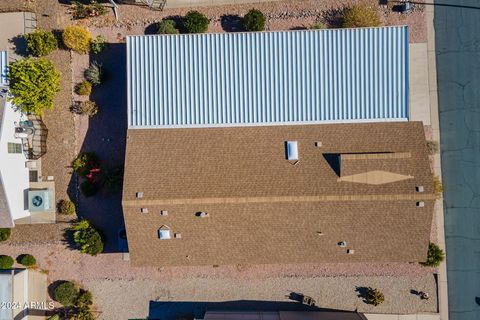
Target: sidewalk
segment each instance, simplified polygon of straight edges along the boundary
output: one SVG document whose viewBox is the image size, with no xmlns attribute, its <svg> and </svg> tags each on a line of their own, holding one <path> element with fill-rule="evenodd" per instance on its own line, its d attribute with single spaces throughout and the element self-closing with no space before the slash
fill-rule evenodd
<svg viewBox="0 0 480 320">
<path fill-rule="evenodd" d="M 369 320 L 439 320 L 441 319 L 439 314 L 419 314 L 403 315 L 399 315 L 377 314 L 364 314 L 367 318 Z"/>
</svg>

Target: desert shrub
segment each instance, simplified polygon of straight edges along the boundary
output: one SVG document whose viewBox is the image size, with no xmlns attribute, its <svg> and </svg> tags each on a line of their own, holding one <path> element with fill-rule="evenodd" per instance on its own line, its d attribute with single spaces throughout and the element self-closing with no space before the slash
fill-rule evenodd
<svg viewBox="0 0 480 320">
<path fill-rule="evenodd" d="M 74 317 L 75 320 L 95 320 L 95 316 L 93 314 L 90 309 L 90 307 L 80 307 L 82 308 L 78 308 L 77 313 Z"/>
<path fill-rule="evenodd" d="M 75 86 L 75 92 L 80 95 L 85 96 L 89 96 L 91 93 L 92 89 L 92 85 L 89 81 L 85 80 Z"/>
<path fill-rule="evenodd" d="M 104 36 L 100 35 L 98 35 L 98 36 L 92 39 L 90 43 L 90 49 L 92 53 L 97 54 L 108 48 L 108 44 L 106 39 Z"/>
<path fill-rule="evenodd" d="M 27 45 L 27 50 L 29 54 L 33 55 L 38 57 L 47 55 L 58 48 L 58 44 L 57 40 L 55 36 L 52 32 L 43 30 L 38 30 L 24 35 Z"/>
<path fill-rule="evenodd" d="M 121 167 L 115 167 L 117 168 L 113 168 L 105 170 L 104 180 L 103 185 L 106 190 L 111 193 L 117 193 L 121 191 L 122 190 L 123 176 L 123 168 Z"/>
<path fill-rule="evenodd" d="M 179 31 L 176 27 L 176 25 L 175 21 L 166 19 L 168 20 L 163 20 L 158 23 L 157 26 L 157 34 L 179 34 Z"/>
<path fill-rule="evenodd" d="M 80 189 L 82 193 L 85 197 L 91 197 L 95 195 L 98 191 L 98 187 L 92 182 L 88 180 L 86 180 L 80 184 Z"/>
<path fill-rule="evenodd" d="M 91 169 L 98 168 L 99 166 L 99 162 L 98 158 L 95 153 L 91 152 L 82 152 L 84 153 L 79 153 L 79 154 L 76 159 L 72 162 L 72 167 L 75 172 L 81 176 L 84 177 L 88 174 Z"/>
<path fill-rule="evenodd" d="M 324 23 L 320 21 L 318 21 L 314 23 L 310 26 L 310 29 L 327 29 L 327 25 Z"/>
<path fill-rule="evenodd" d="M 434 141 L 430 140 L 426 142 L 427 149 L 429 154 L 432 155 L 438 153 L 439 149 L 439 145 L 437 141 Z"/>
<path fill-rule="evenodd" d="M 188 33 L 201 33 L 206 32 L 208 28 L 209 20 L 205 15 L 199 12 L 194 10 L 195 11 L 190 11 L 185 15 L 184 20 L 184 26 Z"/>
<path fill-rule="evenodd" d="M 99 109 L 96 103 L 92 101 L 81 101 L 77 102 L 74 108 L 73 108 L 76 113 L 89 116 L 90 117 L 92 117 L 98 113 Z"/>
<path fill-rule="evenodd" d="M 81 252 L 94 256 L 102 252 L 104 247 L 103 241 L 101 236 L 99 232 L 86 220 L 81 220 L 73 226 L 73 239 L 75 243 L 79 247 Z"/>
<path fill-rule="evenodd" d="M 0 269 L 4 270 L 5 269 L 11 269 L 14 263 L 14 259 L 12 257 L 5 255 L 0 255 Z"/>
<path fill-rule="evenodd" d="M 342 26 L 345 28 L 370 27 L 380 26 L 381 23 L 376 9 L 365 5 L 353 5 L 353 6 L 345 9 L 343 13 L 343 22 Z"/>
<path fill-rule="evenodd" d="M 101 84 L 103 79 L 103 69 L 101 63 L 96 62 L 98 61 L 93 61 L 89 66 L 84 72 L 85 77 L 92 85 L 96 86 Z"/>
<path fill-rule="evenodd" d="M 51 61 L 41 58 L 27 58 L 10 63 L 9 68 L 9 72 L 10 92 L 12 96 L 11 100 L 12 104 L 20 108 L 22 112 L 34 114 L 42 115 L 44 110 L 53 108 L 53 101 L 55 93 L 59 91 L 60 81 L 60 75 Z"/>
<path fill-rule="evenodd" d="M 34 256 L 29 254 L 20 255 L 17 262 L 26 267 L 31 267 L 36 265 L 36 260 Z"/>
<path fill-rule="evenodd" d="M 421 264 L 425 266 L 433 267 L 437 267 L 439 266 L 441 262 L 443 262 L 445 258 L 445 254 L 442 249 L 438 248 L 440 247 L 434 243 L 430 243 L 429 246 L 427 256 L 427 260 Z"/>
<path fill-rule="evenodd" d="M 65 306 L 71 306 L 75 304 L 79 291 L 75 285 L 71 282 L 67 281 L 60 284 L 55 288 L 53 296 L 54 300 Z"/>
<path fill-rule="evenodd" d="M 75 205 L 72 201 L 68 200 L 61 200 L 59 203 L 58 210 L 59 208 L 59 213 L 63 215 L 73 215 L 76 213 L 76 209 Z"/>
<path fill-rule="evenodd" d="M 90 44 L 90 35 L 89 31 L 82 27 L 74 25 L 65 28 L 63 32 L 63 41 L 66 47 L 78 53 L 82 54 L 86 54 L 89 52 Z"/>
<path fill-rule="evenodd" d="M 442 182 L 441 182 L 439 177 L 438 176 L 434 176 L 433 179 L 433 185 L 434 193 L 437 199 L 441 198 L 443 191 L 443 187 Z"/>
<path fill-rule="evenodd" d="M 93 17 L 106 14 L 106 8 L 102 5 L 98 3 L 95 1 L 91 1 L 91 4 L 84 4 L 80 2 L 76 1 L 75 1 L 71 3 L 73 4 L 73 6 L 72 10 L 73 18 L 76 19 L 82 19 L 90 17 Z"/>
<path fill-rule="evenodd" d="M 366 301 L 367 303 L 372 304 L 375 306 L 377 306 L 384 302 L 384 295 L 380 290 L 372 288 L 368 288 L 367 292 Z"/>
<path fill-rule="evenodd" d="M 255 9 L 251 9 L 244 17 L 244 27 L 246 31 L 261 31 L 265 30 L 265 17 L 263 13 L 259 10 Z"/>
<path fill-rule="evenodd" d="M 80 291 L 77 297 L 75 305 L 80 308 L 84 308 L 85 307 L 89 308 L 93 303 L 93 297 L 91 292 L 87 290 L 80 289 Z"/>
<path fill-rule="evenodd" d="M 0 242 L 1 242 L 5 241 L 9 239 L 11 234 L 11 229 L 9 228 L 0 228 Z"/>
<path fill-rule="evenodd" d="M 61 320 L 61 318 L 60 314 L 55 314 L 51 316 L 46 320 Z"/>
</svg>

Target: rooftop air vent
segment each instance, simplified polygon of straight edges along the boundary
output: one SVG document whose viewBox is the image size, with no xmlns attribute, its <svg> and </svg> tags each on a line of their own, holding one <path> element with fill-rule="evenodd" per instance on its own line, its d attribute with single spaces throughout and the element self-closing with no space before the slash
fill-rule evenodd
<svg viewBox="0 0 480 320">
<path fill-rule="evenodd" d="M 338 246 L 342 247 L 346 247 L 347 246 L 347 242 L 346 241 L 342 241 L 338 243 Z"/>
<path fill-rule="evenodd" d="M 347 254 L 354 254 L 354 250 L 352 249 L 347 249 Z"/>
<path fill-rule="evenodd" d="M 182 237 L 181 233 L 175 233 L 174 236 L 175 239 L 181 239 Z"/>
<path fill-rule="evenodd" d="M 140 209 L 141 213 L 148 213 L 148 208 L 142 208 Z"/>
<path fill-rule="evenodd" d="M 298 142 L 296 141 L 286 141 L 285 146 L 286 150 L 286 159 L 289 161 L 295 162 L 295 163 L 299 160 L 298 147 Z"/>
<path fill-rule="evenodd" d="M 320 141 L 316 141 L 315 144 L 316 147 L 322 147 L 322 142 Z"/>
<path fill-rule="evenodd" d="M 168 211 L 164 210 L 161 210 L 160 213 L 161 216 L 168 216 Z"/>
<path fill-rule="evenodd" d="M 137 200 L 138 199 L 143 198 L 143 192 L 137 192 L 136 195 Z"/>
<path fill-rule="evenodd" d="M 209 217 L 209 214 L 206 212 L 197 212 L 196 215 L 197 217 L 206 218 L 204 217 Z"/>
<path fill-rule="evenodd" d="M 416 189 L 417 192 L 424 192 L 424 187 L 422 186 L 417 186 Z"/>
<path fill-rule="evenodd" d="M 425 205 L 426 204 L 422 201 L 418 201 L 416 204 L 417 207 L 424 207 Z"/>
</svg>

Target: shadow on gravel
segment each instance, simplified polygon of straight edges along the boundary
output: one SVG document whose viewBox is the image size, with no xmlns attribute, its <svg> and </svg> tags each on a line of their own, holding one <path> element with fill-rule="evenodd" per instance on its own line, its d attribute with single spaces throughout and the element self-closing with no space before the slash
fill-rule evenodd
<svg viewBox="0 0 480 320">
<path fill-rule="evenodd" d="M 225 32 L 240 32 L 245 31 L 244 29 L 244 25 L 243 18 L 237 15 L 225 15 L 221 16 L 221 26 Z"/>
<path fill-rule="evenodd" d="M 206 311 L 237 311 L 248 310 L 248 312 L 262 312 L 285 311 L 299 311 L 303 312 L 308 311 L 323 312 L 325 315 L 325 319 L 330 319 L 355 320 L 362 319 L 359 313 L 332 309 L 326 309 L 317 307 L 313 307 L 298 303 L 293 302 L 273 301 L 240 300 L 236 301 L 216 302 L 194 302 L 184 301 L 180 302 L 160 301 L 150 301 L 149 306 L 149 314 L 148 319 L 176 320 L 179 319 L 203 319 Z M 323 319 L 323 317 L 318 318 Z"/>
<path fill-rule="evenodd" d="M 98 156 L 103 170 L 118 168 L 123 168 L 124 162 L 126 141 L 127 119 L 126 105 L 127 101 L 126 84 L 126 45 L 122 43 L 111 43 L 106 50 L 97 55 L 90 55 L 90 62 L 97 61 L 101 64 L 106 73 L 106 77 L 102 84 L 94 88 L 90 97 L 100 108 L 98 114 L 89 119 L 88 129 L 80 152 L 93 152 Z M 105 187 L 92 197 L 84 197 L 78 187 L 83 180 L 73 173 L 69 186 L 69 195 L 71 199 L 75 199 L 77 204 L 77 214 L 80 219 L 85 218 L 101 232 L 106 242 L 104 252 L 106 253 L 119 252 L 117 235 L 120 230 L 125 228 L 121 203 L 121 187 L 114 193 L 105 191 Z"/>
</svg>

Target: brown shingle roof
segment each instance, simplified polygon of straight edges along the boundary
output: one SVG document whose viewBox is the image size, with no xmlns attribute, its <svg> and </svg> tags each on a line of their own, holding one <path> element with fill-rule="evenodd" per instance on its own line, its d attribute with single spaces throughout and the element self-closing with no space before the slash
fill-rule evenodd
<svg viewBox="0 0 480 320">
<path fill-rule="evenodd" d="M 433 188 L 422 123 L 412 122 L 388 123 L 183 129 L 134 129 L 128 131 L 127 149 L 123 203 L 131 260 L 134 265 L 203 265 L 249 263 L 350 262 L 420 261 L 425 259 L 428 244 L 433 207 Z M 339 176 L 332 168 L 328 155 L 386 153 L 410 153 L 410 157 L 376 157 L 369 166 L 365 159 L 349 160 L 361 162 L 361 169 L 383 170 L 415 178 L 391 183 L 376 185 L 338 181 Z M 288 139 L 298 141 L 299 162 L 294 165 L 285 160 L 285 144 Z M 157 233 L 162 224 L 171 228 L 172 240 L 159 240 Z M 425 193 L 417 193 L 415 189 L 419 185 L 425 186 Z M 201 218 L 195 214 L 208 211 L 209 217 Z M 342 248 L 336 244 L 341 241 L 347 241 L 347 248 Z M 425 207 L 417 208 L 416 201 L 425 201 Z M 161 209 L 169 212 L 167 216 L 160 216 Z M 136 198 L 136 192 L 144 192 L 141 199 Z M 173 233 L 181 233 L 181 239 L 175 239 Z M 346 249 L 354 249 L 355 254 L 347 254 Z M 148 213 L 140 213 L 141 208 L 148 208 Z M 315 141 L 322 141 L 321 148 L 315 145 Z"/>
</svg>

